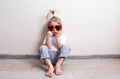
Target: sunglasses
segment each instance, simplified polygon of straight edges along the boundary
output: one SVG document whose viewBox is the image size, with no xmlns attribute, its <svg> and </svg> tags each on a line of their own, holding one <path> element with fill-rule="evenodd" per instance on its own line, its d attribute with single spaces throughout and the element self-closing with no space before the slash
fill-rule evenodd
<svg viewBox="0 0 120 79">
<path fill-rule="evenodd" d="M 48 28 L 51 32 L 54 28 L 58 31 L 61 30 L 61 26 L 59 25 L 55 25 L 57 26 L 48 26 Z"/>
</svg>

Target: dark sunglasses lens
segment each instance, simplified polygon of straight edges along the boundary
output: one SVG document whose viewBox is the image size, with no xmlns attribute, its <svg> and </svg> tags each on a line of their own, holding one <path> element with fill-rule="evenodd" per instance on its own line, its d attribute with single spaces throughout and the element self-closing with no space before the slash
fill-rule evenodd
<svg viewBox="0 0 120 79">
<path fill-rule="evenodd" d="M 61 26 L 56 26 L 56 30 L 59 31 L 61 28 Z"/>
<path fill-rule="evenodd" d="M 53 27 L 52 26 L 48 26 L 48 28 L 51 32 L 53 29 Z"/>
</svg>

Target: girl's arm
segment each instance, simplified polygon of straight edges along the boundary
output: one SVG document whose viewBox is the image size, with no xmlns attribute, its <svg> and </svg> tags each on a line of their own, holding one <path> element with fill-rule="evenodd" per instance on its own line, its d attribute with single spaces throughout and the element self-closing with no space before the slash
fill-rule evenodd
<svg viewBox="0 0 120 79">
<path fill-rule="evenodd" d="M 50 37 L 52 36 L 52 32 L 48 31 L 46 37 L 46 44 L 49 49 L 50 51 L 51 49 Z"/>
<path fill-rule="evenodd" d="M 62 33 L 61 30 L 56 37 L 54 38 L 56 38 L 56 42 L 58 49 L 61 49 L 62 48 L 62 44 L 60 38 L 59 38 Z"/>
</svg>

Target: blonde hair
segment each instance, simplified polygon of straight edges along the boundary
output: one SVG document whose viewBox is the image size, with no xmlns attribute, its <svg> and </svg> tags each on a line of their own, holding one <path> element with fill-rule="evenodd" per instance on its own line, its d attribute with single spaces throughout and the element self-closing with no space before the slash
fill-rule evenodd
<svg viewBox="0 0 120 79">
<path fill-rule="evenodd" d="M 48 26 L 53 22 L 55 22 L 59 24 L 59 26 L 60 24 L 62 28 L 62 24 L 61 19 L 56 16 L 55 17 L 55 12 L 57 11 L 53 10 L 48 10 L 49 12 L 46 17 L 47 21 L 48 19 L 47 26 Z M 49 17 L 50 17 L 50 18 L 49 19 Z"/>
</svg>

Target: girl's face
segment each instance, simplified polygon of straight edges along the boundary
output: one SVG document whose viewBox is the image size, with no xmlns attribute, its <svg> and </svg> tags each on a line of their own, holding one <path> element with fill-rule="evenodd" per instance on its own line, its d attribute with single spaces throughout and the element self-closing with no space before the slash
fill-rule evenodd
<svg viewBox="0 0 120 79">
<path fill-rule="evenodd" d="M 59 30 L 60 32 L 62 28 L 61 25 L 56 22 L 53 22 L 48 26 L 48 30 L 52 32 L 55 37 L 59 32 Z"/>
</svg>

